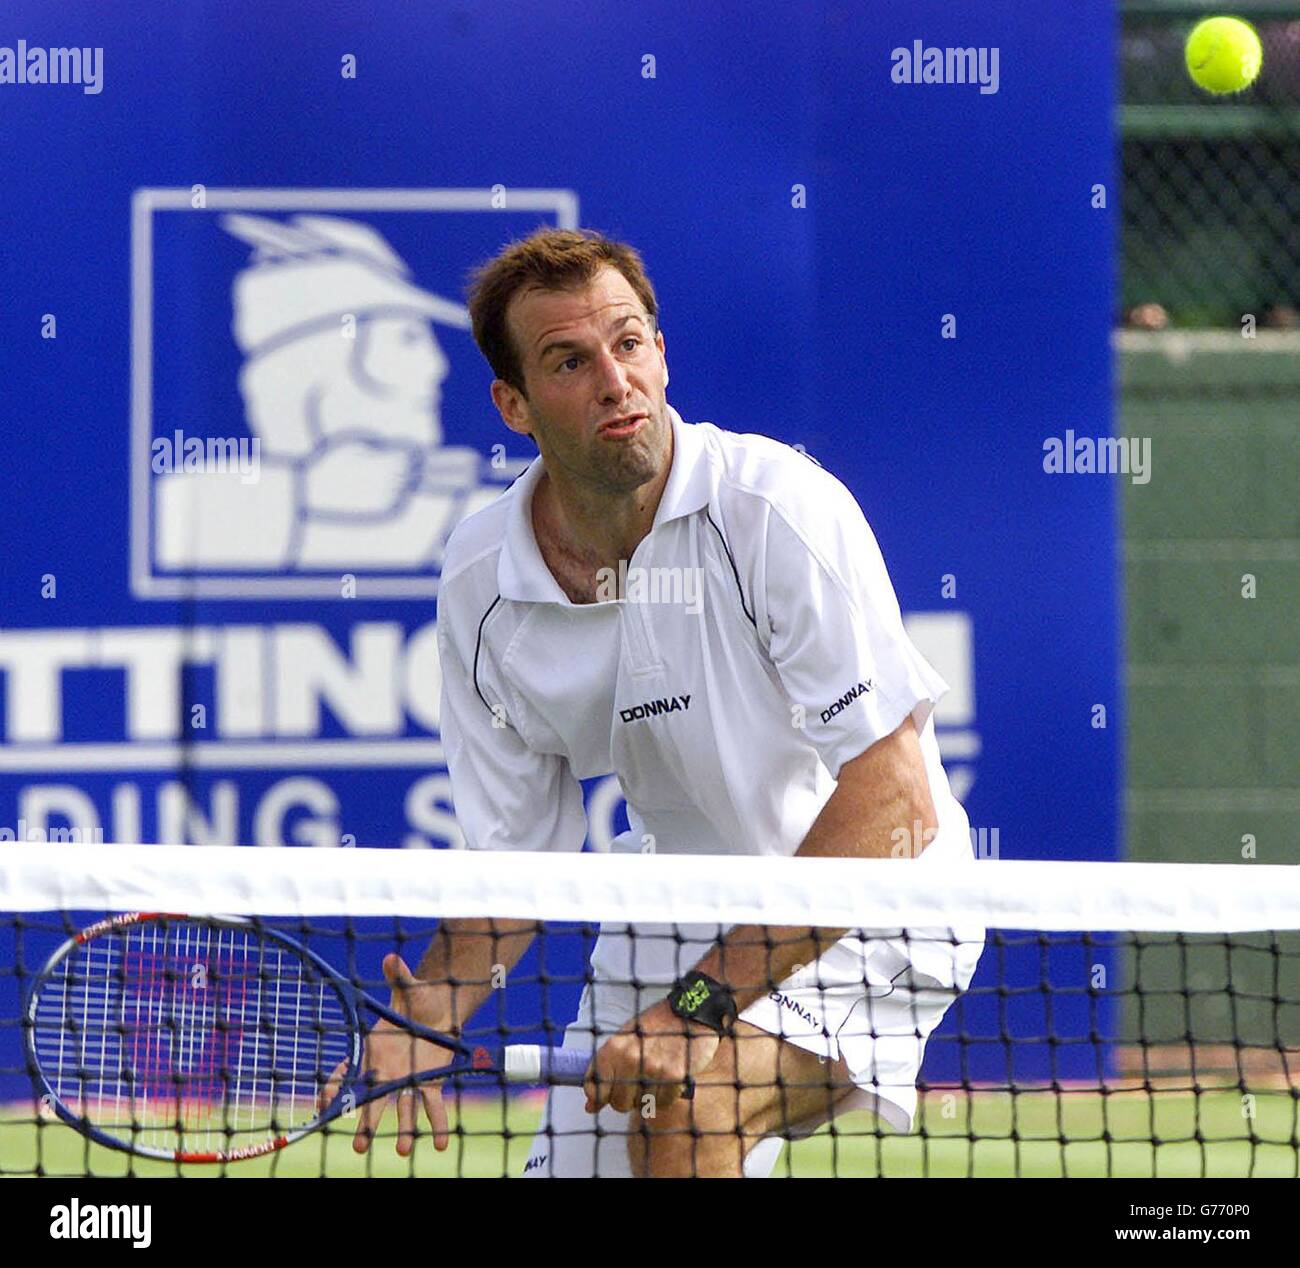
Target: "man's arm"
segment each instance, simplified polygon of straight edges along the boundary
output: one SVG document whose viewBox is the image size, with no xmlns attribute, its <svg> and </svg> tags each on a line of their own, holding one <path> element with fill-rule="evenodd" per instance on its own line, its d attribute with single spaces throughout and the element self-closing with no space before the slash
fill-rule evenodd
<svg viewBox="0 0 1300 1268">
<path fill-rule="evenodd" d="M 442 921 L 419 965 L 418 977 L 395 952 L 384 959 L 383 972 L 392 989 L 391 1006 L 395 1011 L 441 1033 L 457 1035 L 493 989 L 493 982 L 517 963 L 533 940 L 539 926 L 533 921 L 463 918 Z M 381 1018 L 367 1035 L 364 1067 L 375 1082 L 389 1082 L 446 1065 L 450 1053 Z M 433 1131 L 436 1150 L 446 1150 L 450 1141 L 448 1120 L 439 1085 L 431 1083 L 416 1088 Z M 408 1157 L 414 1147 L 416 1126 L 414 1097 L 398 1096 L 397 1154 Z M 367 1151 L 384 1111 L 384 1102 L 372 1101 L 361 1108 L 353 1146 L 358 1153 Z M 327 1091 L 341 1079 L 345 1061 L 332 1074 Z"/>
<path fill-rule="evenodd" d="M 532 750 L 522 737 L 493 679 L 490 655 L 479 665 L 484 613 L 494 610 L 495 576 L 476 578 L 471 569 L 456 567 L 454 534 L 443 567 L 437 635 L 441 674 L 440 729 L 458 822 L 469 848 L 516 850 L 581 850 L 587 827 L 582 790 L 563 756 Z M 443 920 L 414 973 L 396 952 L 385 957 L 382 971 L 392 990 L 392 1009 L 436 1031 L 457 1036 L 494 988 L 525 953 L 540 927 L 535 921 L 461 918 Z M 448 1064 L 447 1050 L 381 1020 L 368 1032 L 364 1069 L 377 1082 L 390 1082 Z M 442 1090 L 435 1082 L 415 1088 L 433 1131 L 436 1149 L 447 1149 L 450 1137 Z M 405 1157 L 414 1149 L 417 1095 L 398 1096 L 397 1152 Z M 369 1148 L 385 1105 L 374 1100 L 362 1108 L 353 1146 L 361 1153 Z M 330 1081 L 332 1087 L 342 1076 L 343 1062 Z"/>
<path fill-rule="evenodd" d="M 910 714 L 898 729 L 843 765 L 836 787 L 796 852 L 796 857 L 871 858 L 900 857 L 899 839 L 907 841 L 906 858 L 921 852 L 937 832 L 938 822 L 914 723 Z M 730 986 L 740 1012 L 801 966 L 813 962 L 845 934 L 847 929 L 777 928 L 748 925 L 734 929 L 696 965 L 696 970 Z"/>
<path fill-rule="evenodd" d="M 494 989 L 494 977 L 499 981 L 523 956 L 541 927 L 535 921 L 482 918 L 461 918 L 442 921 L 415 973 L 417 985 L 407 989 L 408 1015 L 429 1028 L 457 1035 Z"/>
<path fill-rule="evenodd" d="M 910 716 L 894 731 L 842 766 L 836 787 L 795 854 L 799 857 L 895 857 L 901 829 L 909 843 L 908 855 L 921 852 L 937 830 L 938 824 L 914 721 Z M 665 1106 L 678 1098 L 686 1076 L 700 1073 L 713 1060 L 720 1038 L 714 1030 L 678 1017 L 664 1000 L 639 1015 L 599 1050 L 585 1084 L 588 1113 L 607 1103 L 622 1111 L 632 1108 L 638 1081 L 659 1085 L 658 1096 Z M 848 931 L 805 927 L 767 927 L 748 925 L 733 930 L 697 963 L 696 970 L 731 987 L 739 1013 L 802 965 L 813 962 Z"/>
</svg>

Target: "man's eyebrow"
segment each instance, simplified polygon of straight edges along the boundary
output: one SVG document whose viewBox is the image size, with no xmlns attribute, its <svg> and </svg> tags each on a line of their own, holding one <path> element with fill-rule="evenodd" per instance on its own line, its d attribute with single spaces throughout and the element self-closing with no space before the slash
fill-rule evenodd
<svg viewBox="0 0 1300 1268">
<path fill-rule="evenodd" d="M 545 359 L 552 351 L 571 349 L 580 346 L 575 340 L 555 340 L 548 343 L 538 352 L 538 360 Z M 609 335 L 630 321 L 646 322 L 649 314 L 629 313 L 614 321 L 608 329 Z"/>
</svg>

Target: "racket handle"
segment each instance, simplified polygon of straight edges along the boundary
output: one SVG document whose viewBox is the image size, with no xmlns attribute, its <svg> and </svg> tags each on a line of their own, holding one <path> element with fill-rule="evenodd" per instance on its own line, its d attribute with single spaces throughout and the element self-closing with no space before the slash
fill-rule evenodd
<svg viewBox="0 0 1300 1268">
<path fill-rule="evenodd" d="M 507 1081 L 582 1086 L 593 1055 L 584 1051 L 534 1045 L 510 1045 L 501 1050 L 501 1068 Z M 683 1091 L 684 1098 L 693 1100 L 695 1088 L 694 1079 L 687 1078 Z"/>
<path fill-rule="evenodd" d="M 581 1085 L 591 1061 L 591 1053 L 545 1046 L 520 1044 L 508 1046 L 500 1050 L 500 1067 L 507 1081 L 539 1084 Z"/>
<path fill-rule="evenodd" d="M 591 1062 L 592 1055 L 586 1052 L 560 1048 L 540 1047 L 543 1081 L 548 1083 L 581 1086 Z"/>
</svg>

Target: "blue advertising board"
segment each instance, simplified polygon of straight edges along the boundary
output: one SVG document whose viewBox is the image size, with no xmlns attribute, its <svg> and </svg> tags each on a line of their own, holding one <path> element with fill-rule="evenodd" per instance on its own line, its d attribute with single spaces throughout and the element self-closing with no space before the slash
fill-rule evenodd
<svg viewBox="0 0 1300 1268">
<path fill-rule="evenodd" d="M 0 20 L 0 114 L 0 228 L 6 242 L 2 451 L 7 488 L 0 649 L 0 826 L 14 836 L 327 848 L 356 844 L 421 850 L 461 845 L 438 735 L 437 592 L 442 548 L 455 522 L 502 491 L 534 454 L 497 416 L 463 302 L 467 270 L 539 224 L 595 227 L 641 250 L 660 299 L 674 405 L 684 417 L 799 444 L 855 491 L 879 539 L 914 640 L 953 688 L 936 713 L 939 745 L 984 854 L 1020 858 L 1115 858 L 1120 718 L 1113 483 L 1045 472 L 1042 447 L 1053 435 L 1109 433 L 1114 181 L 1112 6 L 987 0 L 973 11 L 930 0 L 900 6 L 721 4 L 672 12 L 592 2 L 393 7 L 382 18 L 344 5 L 230 3 L 202 13 L 151 2 L 122 13 L 79 0 L 55 8 L 20 0 Z M 602 849 L 625 824 L 614 778 L 587 783 L 592 849 Z M 84 49 L 81 83 L 31 75 L 33 49 Z M 974 997 L 960 1025 L 997 1034 L 996 997 Z M 1007 962 L 1008 981 L 1038 981 L 1033 947 Z M 1066 1001 L 1054 1024 L 1088 1029 L 1088 1004 Z M 531 987 L 506 1002 L 512 1017 L 538 1017 Z M 938 1042 L 927 1074 L 953 1076 L 959 1067 Z M 550 993 L 551 1009 L 571 1009 L 577 981 Z M 1005 1060 L 993 1051 L 986 1077 L 1005 1078 Z"/>
</svg>

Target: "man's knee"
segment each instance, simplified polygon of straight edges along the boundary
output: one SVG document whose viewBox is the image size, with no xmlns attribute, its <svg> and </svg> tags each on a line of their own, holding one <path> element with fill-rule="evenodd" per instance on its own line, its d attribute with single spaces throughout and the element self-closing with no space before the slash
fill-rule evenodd
<svg viewBox="0 0 1300 1268">
<path fill-rule="evenodd" d="M 660 1109 L 651 1101 L 628 1118 L 628 1152 L 634 1176 L 742 1176 L 747 1155 L 766 1136 L 786 1137 L 814 1129 L 832 1116 L 836 1104 L 853 1089 L 850 1075 L 839 1060 L 825 1065 L 816 1056 L 744 1022 L 738 1024 L 735 1036 L 723 1042 L 712 1065 L 699 1078 L 693 1100 L 679 1099 Z"/>
<path fill-rule="evenodd" d="M 627 1143 L 631 1169 L 635 1176 L 645 1178 L 687 1178 L 742 1175 L 746 1143 L 741 1133 L 732 1125 L 702 1126 L 690 1112 L 683 1114 L 671 1114 L 658 1121 L 630 1115 Z"/>
<path fill-rule="evenodd" d="M 745 1159 L 763 1133 L 755 1131 L 746 1097 L 738 1096 L 734 1086 L 699 1084 L 694 1099 L 679 1098 L 666 1108 L 656 1108 L 653 1102 L 628 1118 L 627 1146 L 633 1174 L 642 1177 L 668 1177 L 743 1176 Z"/>
</svg>

